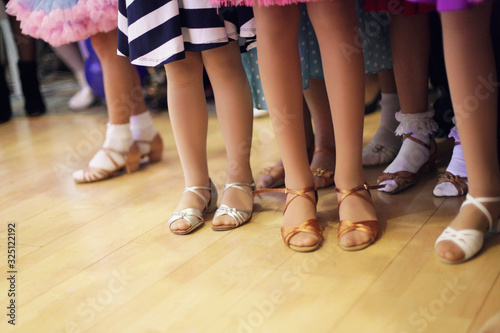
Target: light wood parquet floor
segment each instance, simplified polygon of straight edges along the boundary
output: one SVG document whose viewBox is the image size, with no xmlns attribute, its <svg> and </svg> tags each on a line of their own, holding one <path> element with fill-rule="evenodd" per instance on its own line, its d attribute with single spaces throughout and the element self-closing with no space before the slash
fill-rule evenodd
<svg viewBox="0 0 500 333">
<path fill-rule="evenodd" d="M 342 251 L 337 245 L 338 212 L 333 188 L 321 189 L 318 211 L 325 238 L 323 246 L 315 253 L 296 253 L 285 247 L 280 236 L 281 211 L 284 203 L 284 196 L 266 195 L 263 201 L 256 199 L 254 218 L 247 225 L 229 232 L 213 232 L 208 224 L 189 236 L 178 236 L 168 232 L 167 221 L 176 205 L 183 188 L 182 174 L 167 114 L 155 114 L 155 122 L 165 142 L 164 158 L 160 163 L 142 167 L 138 172 L 94 184 L 74 185 L 70 172 L 84 165 L 101 146 L 106 118 L 103 112 L 56 112 L 37 119 L 27 119 L 18 112 L 13 120 L 0 126 L 0 273 L 0 306 L 6 314 L 10 299 L 7 261 L 8 223 L 16 223 L 16 326 L 9 325 L 5 315 L 0 324 L 0 332 L 267 332 L 352 332 L 375 333 L 446 332 L 475 332 L 491 316 L 500 310 L 500 237 L 488 237 L 480 255 L 470 262 L 455 266 L 443 265 L 437 259 L 433 249 L 435 239 L 458 211 L 463 198 L 434 198 L 431 193 L 439 174 L 446 167 L 452 146 L 446 139 L 439 142 L 438 173 L 422 175 L 416 186 L 395 196 L 372 193 L 382 228 L 382 235 L 374 245 L 363 251 L 352 253 Z M 254 175 L 279 157 L 268 118 L 255 120 L 252 162 Z M 211 176 L 220 191 L 224 182 L 225 150 L 216 119 L 212 114 L 209 126 L 208 150 Z M 380 115 L 376 113 L 366 117 L 365 144 L 375 132 Z M 383 167 L 366 169 L 367 180 L 373 184 Z"/>
</svg>

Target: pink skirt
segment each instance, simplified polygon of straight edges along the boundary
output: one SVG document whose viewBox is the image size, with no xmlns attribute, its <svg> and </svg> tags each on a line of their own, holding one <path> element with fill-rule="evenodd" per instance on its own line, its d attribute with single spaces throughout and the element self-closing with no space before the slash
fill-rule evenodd
<svg viewBox="0 0 500 333">
<path fill-rule="evenodd" d="M 22 32 L 33 37 L 42 39 L 54 46 L 65 44 L 82 40 L 101 32 L 108 32 L 117 28 L 118 12 L 118 0 L 68 0 L 64 1 L 48 0 L 10 0 L 6 7 L 9 14 L 14 16 L 20 21 Z"/>
</svg>

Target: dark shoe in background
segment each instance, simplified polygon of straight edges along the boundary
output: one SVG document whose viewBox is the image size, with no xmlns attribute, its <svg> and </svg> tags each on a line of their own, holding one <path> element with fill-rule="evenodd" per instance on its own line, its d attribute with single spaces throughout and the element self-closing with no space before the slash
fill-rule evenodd
<svg viewBox="0 0 500 333">
<path fill-rule="evenodd" d="M 40 92 L 40 85 L 37 74 L 37 69 L 36 62 L 23 62 L 19 61 L 18 65 L 19 69 L 22 89 L 25 100 L 25 111 L 27 116 L 34 117 L 39 116 L 45 113 L 46 109 L 42 96 Z"/>
<path fill-rule="evenodd" d="M 6 122 L 10 120 L 12 116 L 12 111 L 10 101 L 10 92 L 6 81 L 5 74 L 4 66 L 0 64 L 0 123 Z"/>
</svg>

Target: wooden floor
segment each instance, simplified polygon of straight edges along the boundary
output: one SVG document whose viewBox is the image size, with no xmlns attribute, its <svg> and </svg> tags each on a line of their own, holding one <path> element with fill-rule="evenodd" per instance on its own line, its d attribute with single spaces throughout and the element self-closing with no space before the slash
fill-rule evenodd
<svg viewBox="0 0 500 333">
<path fill-rule="evenodd" d="M 13 121 L 0 126 L 0 259 L 0 306 L 7 314 L 10 300 L 7 261 L 8 223 L 16 223 L 16 326 L 9 325 L 4 315 L 0 325 L 0 332 L 267 332 L 361 332 L 365 333 L 442 332 L 476 332 L 484 321 L 500 309 L 500 237 L 489 237 L 480 256 L 465 264 L 455 266 L 443 265 L 437 259 L 433 249 L 435 239 L 458 211 L 463 198 L 442 199 L 431 196 L 438 174 L 424 175 L 416 186 L 396 196 L 373 193 L 382 231 L 380 239 L 366 250 L 354 253 L 342 251 L 337 245 L 338 213 L 333 188 L 320 190 L 319 220 L 324 229 L 325 242 L 317 252 L 306 254 L 296 253 L 285 247 L 279 234 L 284 197 L 267 195 L 264 201 L 256 200 L 254 217 L 249 224 L 230 232 L 213 232 L 208 224 L 189 236 L 176 236 L 169 232 L 166 222 L 174 209 L 183 187 L 182 174 L 167 114 L 155 114 L 155 121 L 166 143 L 163 162 L 143 167 L 139 172 L 94 184 L 74 185 L 70 171 L 83 166 L 101 146 L 106 118 L 102 110 L 80 113 L 56 112 L 37 119 L 25 119 L 19 109 Z M 268 118 L 256 120 L 252 161 L 255 175 L 278 157 Z M 225 151 L 216 118 L 211 115 L 208 145 L 211 176 L 220 191 L 223 186 Z M 438 164 L 441 172 L 446 168 L 451 142 L 441 141 Z M 375 131 L 380 115 L 367 116 L 365 144 Z M 368 182 L 373 183 L 383 168 L 366 169 Z"/>
</svg>

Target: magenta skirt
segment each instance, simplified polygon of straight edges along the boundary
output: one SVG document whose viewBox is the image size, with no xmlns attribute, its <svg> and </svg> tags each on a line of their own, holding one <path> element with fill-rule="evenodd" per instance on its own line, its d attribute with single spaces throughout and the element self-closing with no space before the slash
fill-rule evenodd
<svg viewBox="0 0 500 333">
<path fill-rule="evenodd" d="M 417 3 L 434 5 L 438 11 L 442 12 L 443 11 L 453 11 L 467 9 L 471 7 L 485 2 L 490 0 L 407 0 L 409 1 Z"/>
</svg>

